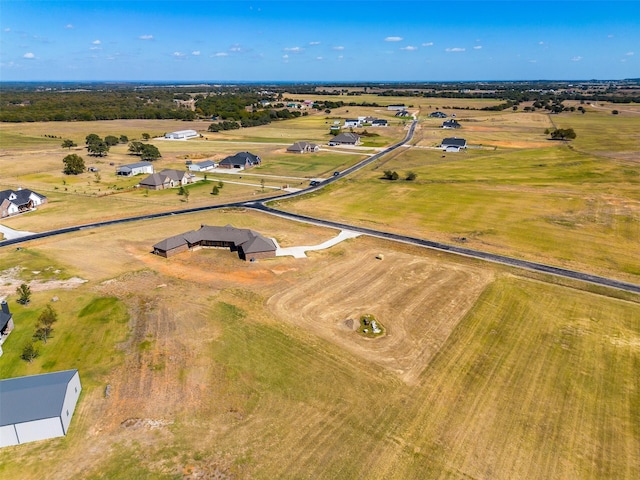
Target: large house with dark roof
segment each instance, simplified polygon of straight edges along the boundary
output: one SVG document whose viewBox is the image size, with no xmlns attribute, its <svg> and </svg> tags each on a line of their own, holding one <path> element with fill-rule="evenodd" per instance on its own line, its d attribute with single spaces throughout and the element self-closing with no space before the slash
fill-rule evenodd
<svg viewBox="0 0 640 480">
<path fill-rule="evenodd" d="M 0 357 L 3 353 L 2 346 L 6 339 L 13 329 L 14 325 L 13 318 L 8 305 L 6 301 L 3 300 L 0 304 Z"/>
<path fill-rule="evenodd" d="M 66 435 L 78 400 L 82 389 L 78 369 L 0 380 L 0 448 L 35 441 L 58 437 Z"/>
<path fill-rule="evenodd" d="M 277 247 L 274 241 L 252 230 L 236 228 L 230 225 L 223 226 L 225 227 L 201 225 L 200 229 L 196 231 L 190 231 L 165 239 L 153 246 L 153 253 L 167 258 L 198 247 L 228 248 L 232 251 L 237 251 L 240 258 L 244 260 L 251 261 L 261 258 L 268 258 L 275 257 Z"/>
<path fill-rule="evenodd" d="M 34 210 L 39 206 L 47 202 L 46 197 L 28 189 L 23 189 L 19 188 L 18 190 L 8 190 L 0 191 L 0 218 L 4 218 L 10 216 Z"/>
<path fill-rule="evenodd" d="M 329 146 L 346 145 L 358 145 L 361 143 L 360 136 L 354 133 L 348 132 L 344 132 L 332 138 L 329 142 Z"/>
<path fill-rule="evenodd" d="M 444 138 L 441 143 L 440 148 L 448 152 L 458 152 L 462 149 L 467 149 L 467 143 L 465 139 L 456 137 Z"/>
<path fill-rule="evenodd" d="M 239 169 L 246 169 L 250 168 L 254 166 L 258 166 L 262 163 L 260 157 L 249 152 L 239 152 L 234 155 L 227 157 L 218 163 L 218 168 Z"/>
</svg>

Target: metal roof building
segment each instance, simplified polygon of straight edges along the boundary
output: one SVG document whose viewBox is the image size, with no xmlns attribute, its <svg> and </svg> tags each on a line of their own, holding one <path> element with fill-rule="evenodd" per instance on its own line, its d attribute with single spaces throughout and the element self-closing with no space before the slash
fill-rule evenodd
<svg viewBox="0 0 640 480">
<path fill-rule="evenodd" d="M 64 371 L 0 380 L 0 447 L 15 445 L 35 441 L 63 436 L 67 433 L 82 387 L 77 369 Z"/>
</svg>

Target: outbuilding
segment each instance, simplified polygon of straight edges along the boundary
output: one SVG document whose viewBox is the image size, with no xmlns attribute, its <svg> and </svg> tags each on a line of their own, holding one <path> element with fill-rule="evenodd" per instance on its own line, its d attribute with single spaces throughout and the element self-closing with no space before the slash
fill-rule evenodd
<svg viewBox="0 0 640 480">
<path fill-rule="evenodd" d="M 125 176 L 133 176 L 141 174 L 153 174 L 154 172 L 153 164 L 147 161 L 143 161 L 130 164 L 123 165 L 116 168 L 116 175 Z"/>
<path fill-rule="evenodd" d="M 165 139 L 178 140 L 186 140 L 190 138 L 194 138 L 200 136 L 195 130 L 187 129 L 189 130 L 184 130 L 167 133 L 165 135 Z"/>
<path fill-rule="evenodd" d="M 82 388 L 80 381 L 78 369 L 0 380 L 0 447 L 12 446 L 29 442 L 59 437 L 66 435 Z"/>
</svg>

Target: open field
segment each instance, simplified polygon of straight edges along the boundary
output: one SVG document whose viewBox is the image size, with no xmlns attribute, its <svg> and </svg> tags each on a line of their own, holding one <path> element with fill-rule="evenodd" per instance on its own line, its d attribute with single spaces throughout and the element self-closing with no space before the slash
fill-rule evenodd
<svg viewBox="0 0 640 480">
<path fill-rule="evenodd" d="M 640 305 L 520 277 L 502 268 L 360 236 L 302 260 L 281 257 L 249 264 L 226 250 L 204 249 L 166 259 L 149 254 L 151 245 L 161 239 L 196 227 L 202 223 L 253 228 L 287 246 L 316 243 L 335 236 L 334 231 L 246 211 L 230 210 L 105 228 L 31 242 L 23 250 L 0 249 L 0 276 L 25 281 L 41 280 L 53 288 L 36 292 L 30 305 L 22 308 L 9 298 L 17 326 L 4 345 L 0 377 L 78 367 L 84 389 L 67 437 L 0 450 L 0 476 L 10 478 L 168 479 L 173 478 L 495 478 L 566 479 L 635 478 L 640 474 Z M 55 295 L 60 320 L 39 358 L 29 365 L 18 358 L 22 344 L 31 334 L 39 311 Z M 345 321 L 362 313 L 373 313 L 385 326 L 388 334 L 376 340 L 359 337 Z M 75 277 L 86 280 L 70 290 L 57 283 Z"/>
</svg>

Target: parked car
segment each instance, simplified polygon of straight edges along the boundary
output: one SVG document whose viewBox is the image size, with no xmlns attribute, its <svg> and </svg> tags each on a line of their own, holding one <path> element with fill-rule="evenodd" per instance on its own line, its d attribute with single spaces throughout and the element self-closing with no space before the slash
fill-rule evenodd
<svg viewBox="0 0 640 480">
<path fill-rule="evenodd" d="M 335 177 L 339 176 L 341 172 L 337 171 L 335 171 L 334 173 L 333 171 L 333 176 Z"/>
</svg>

